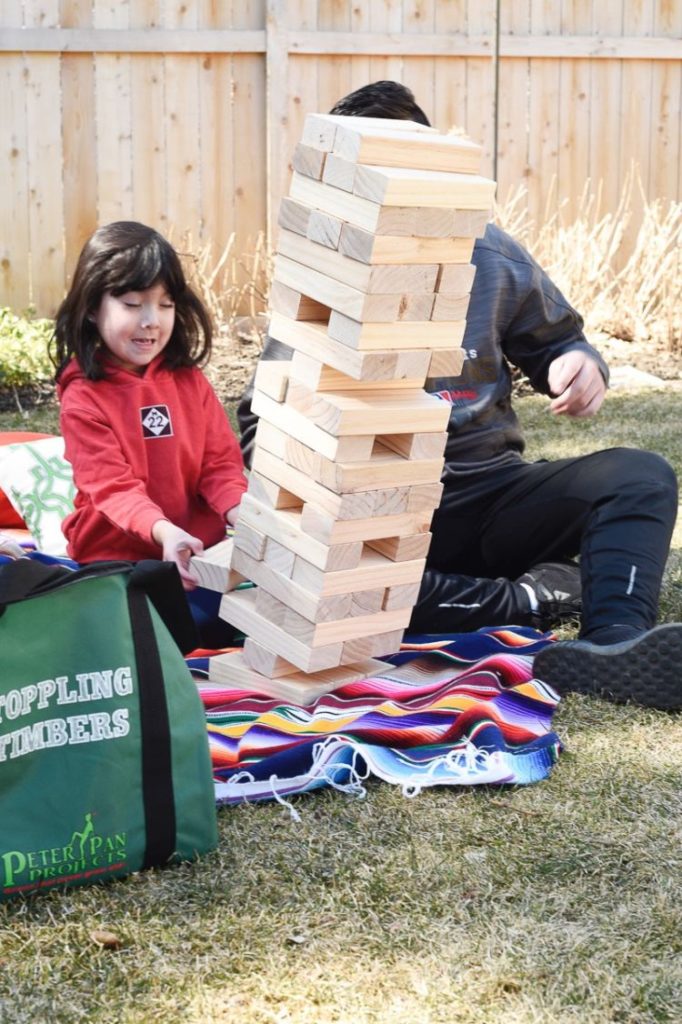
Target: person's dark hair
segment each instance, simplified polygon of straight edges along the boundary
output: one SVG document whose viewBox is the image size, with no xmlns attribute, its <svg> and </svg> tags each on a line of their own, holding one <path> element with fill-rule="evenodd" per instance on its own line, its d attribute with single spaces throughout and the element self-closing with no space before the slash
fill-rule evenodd
<svg viewBox="0 0 682 1024">
<path fill-rule="evenodd" d="M 72 355 L 76 357 L 85 376 L 92 381 L 105 377 L 105 368 L 99 355 L 101 340 L 93 318 L 106 292 L 118 296 L 130 291 L 143 291 L 161 282 L 175 304 L 175 320 L 172 334 L 163 352 L 165 366 L 172 369 L 203 364 L 210 357 L 212 338 L 211 319 L 203 304 L 186 280 L 179 257 L 168 241 L 154 229 L 133 221 L 118 221 L 97 229 L 85 244 L 81 252 L 70 288 L 57 312 L 51 355 L 58 379 Z"/>
<path fill-rule="evenodd" d="M 387 80 L 382 80 L 364 86 L 352 92 L 337 102 L 328 113 L 335 115 L 372 117 L 402 120 L 411 120 L 430 127 L 430 122 L 425 114 L 417 104 L 411 90 L 398 82 Z"/>
</svg>

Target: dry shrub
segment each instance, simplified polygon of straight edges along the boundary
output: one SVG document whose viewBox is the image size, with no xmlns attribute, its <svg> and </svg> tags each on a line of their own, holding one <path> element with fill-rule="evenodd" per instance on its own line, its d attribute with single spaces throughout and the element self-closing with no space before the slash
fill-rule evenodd
<svg viewBox="0 0 682 1024">
<path fill-rule="evenodd" d="M 662 200 L 647 201 L 634 168 L 626 178 L 617 209 L 603 214 L 600 190 L 595 193 L 588 181 L 580 198 L 577 217 L 566 223 L 565 203 L 556 206 L 553 188 L 546 204 L 547 213 L 538 228 L 528 214 L 525 189 L 516 190 L 495 212 L 496 222 L 524 245 L 584 316 L 588 332 L 604 332 L 614 337 L 636 341 L 652 341 L 675 353 L 682 351 L 682 311 L 678 300 L 682 290 L 682 203 Z M 641 206 L 641 218 L 633 242 L 625 247 L 626 230 L 633 219 L 634 198 L 638 195 Z"/>
<path fill-rule="evenodd" d="M 208 309 L 221 336 L 235 338 L 242 333 L 258 330 L 266 307 L 272 268 L 272 261 L 264 233 L 260 232 L 249 252 L 239 254 L 235 253 L 235 233 L 231 234 L 225 246 L 216 259 L 215 248 L 211 242 L 194 247 L 190 238 L 183 247 L 182 258 L 188 278 Z"/>
</svg>

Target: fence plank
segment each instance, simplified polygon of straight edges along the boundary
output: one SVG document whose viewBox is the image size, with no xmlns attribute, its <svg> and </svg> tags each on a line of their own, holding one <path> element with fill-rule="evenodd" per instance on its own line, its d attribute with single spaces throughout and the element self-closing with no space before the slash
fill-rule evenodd
<svg viewBox="0 0 682 1024">
<path fill-rule="evenodd" d="M 28 143 L 26 121 L 26 69 L 23 55 L 11 53 L 0 62 L 0 123 L 4 127 L 2 144 L 3 166 L 3 185 L 0 190 L 0 306 L 7 304 L 22 312 L 30 305 L 30 252 L 28 166 Z M 23 22 L 22 0 L 8 0 L 3 9 L 4 24 L 21 26 Z"/>
<path fill-rule="evenodd" d="M 114 55 L 97 53 L 95 60 L 96 115 L 98 128 L 97 137 L 98 211 L 98 222 L 102 224 L 130 217 L 132 208 L 132 144 L 130 58 L 125 52 Z M 117 4 L 95 4 L 94 16 L 96 26 L 113 27 L 121 30 L 127 27 L 129 20 L 129 5 Z"/>
<path fill-rule="evenodd" d="M 133 53 L 130 58 L 131 104 L 132 217 L 155 228 L 164 234 L 168 234 L 168 212 L 166 182 L 167 170 L 164 63 L 162 55 Z M 130 0 L 130 21 L 132 30 L 143 29 L 150 32 L 162 22 L 162 0 Z"/>
<path fill-rule="evenodd" d="M 64 254 L 62 205 L 61 100 L 59 62 L 47 54 L 33 54 L 26 57 L 27 82 L 26 101 L 31 277 L 32 300 L 38 310 L 53 315 L 63 295 L 64 269 Z M 26 22 L 29 26 L 34 18 L 46 25 L 58 25 L 59 9 L 57 0 L 44 0 L 40 10 L 27 6 L 25 13 Z"/>
<path fill-rule="evenodd" d="M 584 126 L 589 124 L 591 113 L 590 74 L 590 62 L 582 57 L 560 62 L 559 69 L 558 130 L 558 198 L 562 205 L 562 216 L 565 221 L 572 222 L 577 214 L 581 193 L 580 182 L 587 182 L 589 175 L 589 133 L 584 130 Z M 588 34 L 591 26 L 593 0 L 564 0 L 561 6 L 560 34 Z"/>
<path fill-rule="evenodd" d="M 528 97 L 529 63 L 526 58 L 500 59 L 499 80 L 498 136 L 497 142 L 498 164 L 498 202 L 503 203 L 520 188 L 528 186 L 528 132 L 526 126 L 529 114 Z M 530 2 L 507 5 L 503 8 L 501 30 L 506 34 L 527 35 L 530 25 Z M 527 194 L 520 207 L 527 208 L 528 198 Z"/>
<path fill-rule="evenodd" d="M 63 166 L 63 211 L 65 262 L 65 286 L 70 282 L 83 242 L 97 227 L 97 175 L 82 173 L 95 159 L 97 145 L 94 96 L 95 92 L 94 58 L 92 54 L 66 54 L 61 59 L 61 86 Z M 86 27 L 92 25 L 93 17 L 92 4 L 81 0 L 62 0 L 60 19 L 64 27 Z"/>
</svg>

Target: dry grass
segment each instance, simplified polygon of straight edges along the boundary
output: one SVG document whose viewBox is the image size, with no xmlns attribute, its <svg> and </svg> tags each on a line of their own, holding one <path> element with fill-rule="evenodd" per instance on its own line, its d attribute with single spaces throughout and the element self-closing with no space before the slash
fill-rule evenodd
<svg viewBox="0 0 682 1024">
<path fill-rule="evenodd" d="M 652 341 L 675 353 L 682 352 L 682 311 L 679 300 L 682 289 L 682 202 L 646 201 L 639 180 L 633 170 L 626 180 L 617 209 L 604 214 L 599 190 L 593 191 L 588 181 L 578 203 L 578 216 L 566 223 L 565 211 L 560 205 L 558 211 L 546 214 L 540 227 L 533 223 L 527 211 L 525 190 L 519 189 L 495 210 L 496 221 L 525 246 L 585 318 L 587 333 L 603 332 L 614 337 L 635 341 Z M 642 211 L 629 255 L 624 254 L 626 232 L 635 216 L 635 207 Z M 547 205 L 548 212 L 556 206 L 550 189 Z"/>
</svg>

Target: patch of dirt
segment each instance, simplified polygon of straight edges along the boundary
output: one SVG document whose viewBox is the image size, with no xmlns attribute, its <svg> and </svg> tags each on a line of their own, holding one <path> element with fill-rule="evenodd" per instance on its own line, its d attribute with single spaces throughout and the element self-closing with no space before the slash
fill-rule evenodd
<svg viewBox="0 0 682 1024">
<path fill-rule="evenodd" d="M 265 334 L 265 321 L 259 317 L 255 321 L 250 318 L 242 318 L 233 325 L 222 329 L 214 340 L 211 360 L 205 370 L 206 375 L 223 403 L 236 401 L 240 399 L 251 377 L 262 350 Z"/>
<path fill-rule="evenodd" d="M 600 353 L 611 368 L 632 366 L 638 370 L 658 377 L 666 381 L 682 381 L 682 352 L 673 353 L 663 344 L 652 339 L 643 341 L 618 339 L 603 333 L 596 333 L 588 336 L 588 339 Z"/>
</svg>

